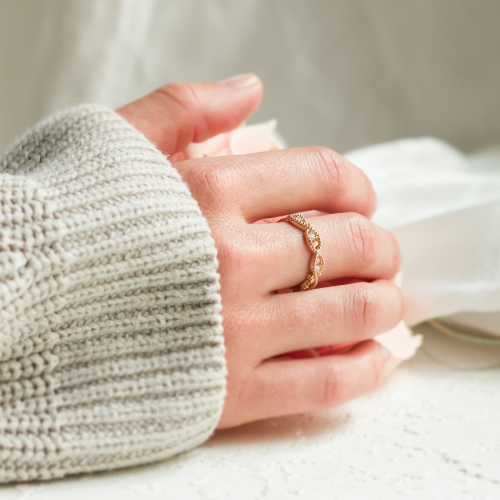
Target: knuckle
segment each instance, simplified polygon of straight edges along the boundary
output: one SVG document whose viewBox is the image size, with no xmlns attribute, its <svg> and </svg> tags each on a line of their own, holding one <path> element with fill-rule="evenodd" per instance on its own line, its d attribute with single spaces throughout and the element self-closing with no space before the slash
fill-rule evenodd
<svg viewBox="0 0 500 500">
<path fill-rule="evenodd" d="M 156 90 L 158 94 L 165 96 L 184 110 L 189 110 L 198 105 L 198 100 L 193 89 L 189 84 L 183 83 L 170 83 Z"/>
<path fill-rule="evenodd" d="M 320 408 L 330 408 L 338 405 L 343 402 L 344 389 L 346 384 L 344 370 L 336 363 L 327 363 L 322 368 L 323 372 L 320 379 L 323 381 L 318 394 L 319 400 L 317 403 Z"/>
<path fill-rule="evenodd" d="M 378 297 L 375 291 L 368 283 L 358 283 L 350 287 L 347 299 L 347 311 L 350 316 L 356 336 L 363 338 L 369 338 L 373 336 L 376 330 L 380 308 Z"/>
<path fill-rule="evenodd" d="M 307 150 L 308 156 L 311 160 L 313 168 L 321 174 L 322 180 L 326 182 L 326 186 L 337 195 L 347 192 L 349 178 L 347 166 L 342 156 L 335 152 L 325 147 L 319 146 L 314 147 L 306 148 Z"/>
<path fill-rule="evenodd" d="M 222 191 L 226 190 L 228 182 L 227 176 L 224 168 L 220 166 L 211 166 L 213 167 L 205 168 L 201 169 L 200 173 L 201 179 L 200 178 L 201 183 L 209 193 L 216 195 L 216 198 L 220 197 Z"/>
<path fill-rule="evenodd" d="M 239 228 L 235 225 L 225 223 L 223 230 L 214 236 L 219 264 L 219 272 L 222 278 L 231 277 L 232 282 L 239 280 L 246 283 L 246 287 L 242 288 L 242 294 L 239 299 L 248 295 L 251 288 L 263 278 L 257 273 L 255 273 L 255 262 L 259 262 L 261 249 L 254 242 L 251 231 Z"/>
<path fill-rule="evenodd" d="M 353 213 L 349 213 L 344 216 L 344 228 L 347 236 L 349 247 L 349 251 L 356 261 L 356 264 L 367 267 L 373 264 L 376 259 L 376 255 L 374 229 L 370 221 L 361 215 Z"/>
<path fill-rule="evenodd" d="M 216 207 L 220 207 L 228 204 L 228 196 L 232 191 L 226 169 L 221 165 L 210 165 L 198 169 L 194 169 L 188 175 L 187 181 L 195 197 L 201 205 L 208 207 L 212 210 Z"/>
</svg>

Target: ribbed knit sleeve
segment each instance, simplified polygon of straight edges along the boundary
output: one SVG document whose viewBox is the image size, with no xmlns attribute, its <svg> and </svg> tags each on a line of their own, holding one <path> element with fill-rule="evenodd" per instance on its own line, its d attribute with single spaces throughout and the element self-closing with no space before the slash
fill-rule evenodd
<svg viewBox="0 0 500 500">
<path fill-rule="evenodd" d="M 210 436 L 221 414 L 225 389 L 225 366 L 218 286 L 216 251 L 206 220 L 179 174 L 152 144 L 114 112 L 97 105 L 77 107 L 41 123 L 0 159 L 0 482 L 55 478 L 70 474 L 131 466 L 166 458 L 200 444 Z"/>
</svg>

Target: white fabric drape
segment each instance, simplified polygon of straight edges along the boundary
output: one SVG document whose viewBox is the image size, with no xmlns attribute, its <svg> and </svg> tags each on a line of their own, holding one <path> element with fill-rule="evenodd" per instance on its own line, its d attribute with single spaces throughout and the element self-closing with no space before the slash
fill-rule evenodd
<svg viewBox="0 0 500 500">
<path fill-rule="evenodd" d="M 434 139 L 424 138 L 403 140 L 353 151 L 345 155 L 367 173 L 373 183 L 379 199 L 379 205 L 373 221 L 395 232 L 402 248 L 404 273 L 403 290 L 407 299 L 406 322 L 410 325 L 432 318 L 462 313 L 447 319 L 455 322 L 477 327 L 500 335 L 500 149 L 493 148 L 471 156 L 466 156 L 445 143 Z"/>
</svg>

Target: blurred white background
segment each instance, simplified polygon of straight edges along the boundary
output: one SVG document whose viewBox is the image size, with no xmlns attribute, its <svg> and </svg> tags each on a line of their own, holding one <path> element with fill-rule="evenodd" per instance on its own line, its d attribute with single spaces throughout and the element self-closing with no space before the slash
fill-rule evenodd
<svg viewBox="0 0 500 500">
<path fill-rule="evenodd" d="M 340 151 L 401 137 L 429 135 L 444 139 L 468 152 L 500 140 L 500 31 L 498 27 L 500 4 L 496 0 L 15 0 L 0 0 L 0 152 L 35 121 L 67 106 L 84 102 L 98 102 L 116 108 L 170 81 L 218 80 L 242 72 L 255 72 L 265 81 L 265 100 L 252 121 L 278 118 L 280 131 L 290 145 L 323 144 Z"/>
</svg>

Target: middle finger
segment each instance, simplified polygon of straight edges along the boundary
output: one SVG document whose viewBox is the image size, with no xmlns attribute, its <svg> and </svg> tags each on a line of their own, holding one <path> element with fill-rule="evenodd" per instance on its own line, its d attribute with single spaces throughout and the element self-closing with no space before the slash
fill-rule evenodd
<svg viewBox="0 0 500 500">
<path fill-rule="evenodd" d="M 289 352 L 345 343 L 355 343 L 372 338 L 393 328 L 401 321 L 404 311 L 404 300 L 401 290 L 391 282 L 384 280 L 377 280 L 371 283 L 360 283 L 322 288 L 303 292 L 274 295 L 266 301 L 268 324 L 263 330 L 267 342 L 258 342 L 264 347 L 263 356 L 270 357 Z"/>
</svg>

